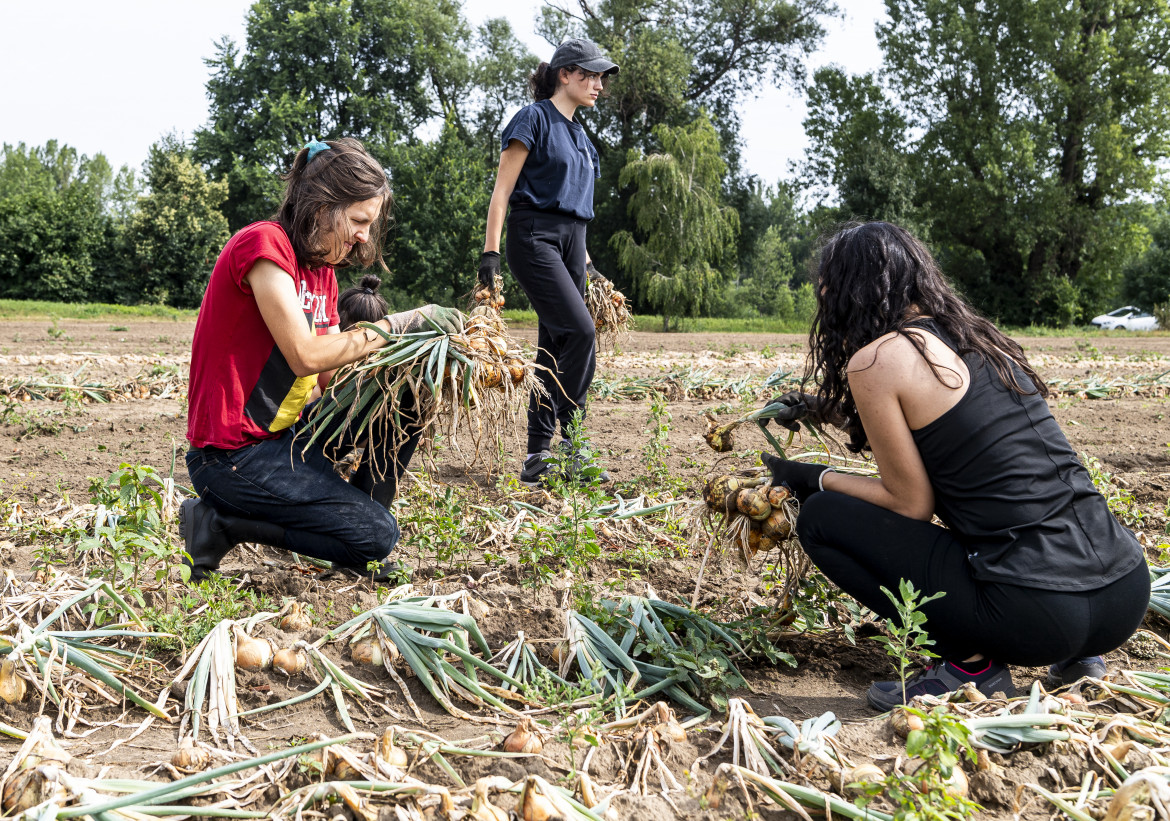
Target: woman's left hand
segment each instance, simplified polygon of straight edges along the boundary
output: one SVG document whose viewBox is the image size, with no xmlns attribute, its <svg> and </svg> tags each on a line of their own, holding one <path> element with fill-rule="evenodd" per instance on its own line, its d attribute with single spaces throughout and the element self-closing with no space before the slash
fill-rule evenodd
<svg viewBox="0 0 1170 821">
<path fill-rule="evenodd" d="M 797 499 L 803 503 L 812 495 L 823 490 L 822 478 L 825 473 L 831 472 L 832 468 L 826 465 L 796 462 L 779 458 L 765 451 L 761 455 L 761 460 L 771 473 L 773 485 L 786 485 Z"/>
</svg>

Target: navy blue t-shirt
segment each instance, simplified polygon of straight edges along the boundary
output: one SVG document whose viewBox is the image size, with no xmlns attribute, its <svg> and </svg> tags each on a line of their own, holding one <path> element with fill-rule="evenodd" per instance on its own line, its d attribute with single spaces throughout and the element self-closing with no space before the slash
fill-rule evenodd
<svg viewBox="0 0 1170 821">
<path fill-rule="evenodd" d="M 566 119 L 547 98 L 524 107 L 510 121 L 501 135 L 501 151 L 506 150 L 511 140 L 518 140 L 528 148 L 529 152 L 509 201 L 511 207 L 529 208 L 570 215 L 587 221 L 594 217 L 593 204 L 594 180 L 600 177 L 598 153 L 579 123 Z"/>
</svg>

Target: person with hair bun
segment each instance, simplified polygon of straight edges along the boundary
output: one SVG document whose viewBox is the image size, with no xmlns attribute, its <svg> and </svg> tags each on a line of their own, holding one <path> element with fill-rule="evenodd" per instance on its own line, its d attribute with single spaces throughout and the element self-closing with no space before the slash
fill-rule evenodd
<svg viewBox="0 0 1170 821">
<path fill-rule="evenodd" d="M 522 484 L 536 485 L 548 477 L 552 444 L 559 423 L 562 447 L 568 451 L 573 415 L 585 409 L 586 395 L 595 373 L 595 326 L 583 300 L 588 279 L 601 276 L 593 266 L 586 248 L 586 225 L 593 217 L 594 180 L 600 177 L 599 154 L 574 115 L 579 107 L 592 108 L 620 67 L 604 56 L 597 45 L 584 39 L 570 39 L 558 46 L 549 62 L 542 62 L 529 79 L 535 102 L 518 111 L 502 132 L 500 163 L 488 210 L 485 244 L 479 270 L 479 282 L 492 289 L 500 269 L 499 239 L 507 217 L 507 264 L 538 316 L 537 374 L 549 395 L 543 403 L 534 392 L 529 399 L 527 453 L 520 476 Z M 605 482 L 609 477 L 604 471 L 599 476 Z"/>
<path fill-rule="evenodd" d="M 780 423 L 794 430 L 805 415 L 846 428 L 852 452 L 871 450 L 881 478 L 837 472 L 825 465 L 790 461 L 763 454 L 774 484 L 787 485 L 801 504 L 796 528 L 802 547 L 818 568 L 844 591 L 887 620 L 899 615 L 883 588 L 896 592 L 905 579 L 926 597 L 943 595 L 920 606 L 939 661 L 906 682 L 875 682 L 866 693 L 871 706 L 885 711 L 919 694 L 940 695 L 970 683 L 985 694 L 1016 692 L 1007 665 L 1050 665 L 1047 678 L 1050 688 L 1107 672 L 1100 654 L 1119 648 L 1139 626 L 1147 610 L 1151 584 L 1142 549 L 1132 533 L 1118 523 L 1045 403 L 1047 389 L 1018 344 L 976 313 L 946 282 L 928 250 L 906 230 L 881 221 L 848 226 L 830 239 L 819 255 L 808 381 L 820 384 L 816 394 L 789 393 L 773 401 Z"/>
<path fill-rule="evenodd" d="M 383 561 L 398 542 L 399 530 L 390 509 L 400 477 L 420 432 L 406 428 L 397 474 L 375 477 L 368 459 L 347 483 L 317 443 L 303 452 L 305 439 L 294 441 L 304 407 L 339 366 L 360 360 L 387 342 L 371 329 L 341 330 L 335 268 L 382 265 L 381 245 L 393 200 L 384 168 L 353 138 L 311 142 L 294 158 L 277 215 L 239 230 L 227 243 L 216 262 L 198 314 L 190 369 L 187 467 L 198 498 L 184 501 L 178 515 L 192 581 L 205 578 L 237 543 L 259 542 L 331 562 L 335 568 L 368 577 L 369 564 Z M 461 330 L 460 314 L 451 309 L 430 305 L 404 313 L 379 315 L 376 324 L 391 335 L 429 328 L 427 317 L 452 333 Z M 389 447 L 391 443 L 366 443 L 366 447 Z M 389 577 L 385 568 L 374 576 Z"/>
<path fill-rule="evenodd" d="M 358 285 L 349 288 L 342 292 L 338 300 L 339 325 L 341 330 L 350 330 L 359 322 L 375 323 L 388 313 L 388 304 L 379 292 L 381 280 L 376 274 L 364 274 Z"/>
</svg>

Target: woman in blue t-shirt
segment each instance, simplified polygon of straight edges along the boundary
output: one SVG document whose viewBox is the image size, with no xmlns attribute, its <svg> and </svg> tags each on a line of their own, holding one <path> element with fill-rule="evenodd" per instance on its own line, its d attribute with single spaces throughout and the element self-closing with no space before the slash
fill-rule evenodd
<svg viewBox="0 0 1170 821">
<path fill-rule="evenodd" d="M 479 281 L 491 288 L 500 269 L 500 237 L 507 212 L 507 262 L 538 316 L 538 375 L 549 394 L 543 402 L 533 393 L 529 403 L 527 455 L 519 479 L 526 484 L 539 484 L 551 468 L 549 456 L 559 421 L 563 449 L 567 445 L 574 412 L 584 411 L 586 395 L 595 371 L 595 325 L 583 301 L 587 279 L 597 275 L 586 249 L 586 223 L 593 218 L 594 180 L 600 177 L 598 153 L 574 115 L 579 106 L 592 108 L 619 68 L 588 40 L 570 39 L 559 45 L 549 63 L 542 62 L 529 79 L 535 101 L 514 115 L 501 135 L 501 160 L 488 211 L 485 246 L 479 270 Z"/>
</svg>

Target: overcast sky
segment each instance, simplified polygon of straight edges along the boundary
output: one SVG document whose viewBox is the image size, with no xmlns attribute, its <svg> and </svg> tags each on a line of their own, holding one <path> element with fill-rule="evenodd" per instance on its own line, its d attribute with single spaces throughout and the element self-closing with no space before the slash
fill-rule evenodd
<svg viewBox="0 0 1170 821">
<path fill-rule="evenodd" d="M 61 0 L 51 3 L 1 0 L 6 77 L 0 85 L 0 142 L 39 145 L 55 138 L 91 155 L 102 151 L 114 166 L 142 164 L 150 145 L 170 130 L 188 136 L 207 121 L 207 102 L 203 88 L 209 73 L 202 59 L 213 55 L 216 40 L 226 35 L 242 45 L 248 0 Z M 805 142 L 801 121 L 804 116 L 803 93 L 788 87 L 768 90 L 743 105 L 743 132 L 746 168 L 770 184 L 788 176 L 788 161 L 800 158 Z M 813 67 L 834 62 L 855 73 L 876 69 L 880 62 L 873 24 L 884 12 L 882 0 L 842 0 L 846 18 L 831 22 L 823 48 L 813 59 Z M 552 48 L 533 32 L 540 0 L 465 0 L 465 13 L 474 25 L 490 15 L 507 15 L 517 35 L 537 56 L 547 59 Z"/>
</svg>

